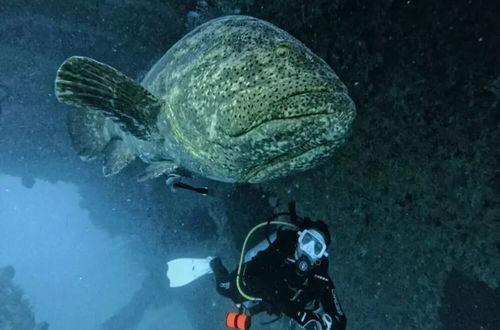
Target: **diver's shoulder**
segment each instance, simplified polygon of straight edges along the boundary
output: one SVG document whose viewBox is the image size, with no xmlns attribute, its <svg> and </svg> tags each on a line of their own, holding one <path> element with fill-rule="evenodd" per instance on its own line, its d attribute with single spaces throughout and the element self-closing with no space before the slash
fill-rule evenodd
<svg viewBox="0 0 500 330">
<path fill-rule="evenodd" d="M 294 229 L 285 228 L 281 228 L 277 231 L 277 235 L 278 239 L 292 239 L 296 241 L 298 236 L 298 231 Z"/>
</svg>

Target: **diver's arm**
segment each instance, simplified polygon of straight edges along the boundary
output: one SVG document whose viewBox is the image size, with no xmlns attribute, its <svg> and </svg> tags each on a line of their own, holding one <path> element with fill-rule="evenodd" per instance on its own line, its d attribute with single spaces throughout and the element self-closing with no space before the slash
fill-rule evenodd
<svg viewBox="0 0 500 330">
<path fill-rule="evenodd" d="M 336 294 L 336 290 L 330 277 L 328 276 L 323 279 L 326 283 L 326 287 L 321 297 L 321 304 L 323 308 L 324 313 L 321 317 L 325 328 L 323 329 L 334 330 L 344 330 L 346 327 L 346 318 Z"/>
<path fill-rule="evenodd" d="M 332 286 L 328 285 L 321 297 L 321 302 L 324 313 L 317 313 L 313 311 L 299 311 L 293 314 L 288 314 L 288 316 L 296 321 L 303 329 L 312 330 L 344 330 L 346 327 L 346 319 L 335 292 L 333 284 L 329 278 L 325 278 Z"/>
</svg>

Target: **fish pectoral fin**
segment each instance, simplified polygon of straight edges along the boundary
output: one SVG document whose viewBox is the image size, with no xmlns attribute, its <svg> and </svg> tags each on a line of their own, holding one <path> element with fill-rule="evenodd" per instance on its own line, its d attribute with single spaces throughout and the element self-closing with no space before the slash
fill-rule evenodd
<svg viewBox="0 0 500 330">
<path fill-rule="evenodd" d="M 93 159 L 102 153 L 103 153 L 110 140 L 110 138 L 105 125 L 107 120 L 103 112 L 80 108 L 70 113 L 68 120 L 68 127 L 72 144 L 78 155 L 85 161 Z"/>
<path fill-rule="evenodd" d="M 162 175 L 176 172 L 180 168 L 178 164 L 171 160 L 164 160 L 160 161 L 154 162 L 147 166 L 145 170 L 141 176 L 139 176 L 138 181 L 139 182 L 145 181 L 149 179 L 153 179 L 158 177 Z"/>
<path fill-rule="evenodd" d="M 112 139 L 107 145 L 104 151 L 105 156 L 103 168 L 102 167 L 103 175 L 106 177 L 112 176 L 118 173 L 124 168 L 128 165 L 136 158 L 135 154 L 127 145 L 123 140 L 119 139 Z"/>
</svg>

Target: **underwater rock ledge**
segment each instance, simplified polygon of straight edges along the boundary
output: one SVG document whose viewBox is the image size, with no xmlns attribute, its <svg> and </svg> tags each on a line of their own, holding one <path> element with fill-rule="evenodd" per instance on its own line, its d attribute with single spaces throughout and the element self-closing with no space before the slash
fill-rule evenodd
<svg viewBox="0 0 500 330">
<path fill-rule="evenodd" d="M 0 329 L 5 330 L 15 329 L 16 330 L 48 330 L 49 326 L 47 322 L 37 323 L 35 321 L 35 316 L 29 301 L 25 298 L 22 289 L 12 282 L 16 272 L 12 266 L 4 266 L 0 268 Z"/>
</svg>

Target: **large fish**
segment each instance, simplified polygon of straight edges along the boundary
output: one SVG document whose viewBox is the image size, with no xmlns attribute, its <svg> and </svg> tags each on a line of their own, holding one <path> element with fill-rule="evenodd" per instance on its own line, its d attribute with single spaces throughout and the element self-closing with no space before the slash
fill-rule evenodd
<svg viewBox="0 0 500 330">
<path fill-rule="evenodd" d="M 165 173 L 186 170 L 218 181 L 255 183 L 278 178 L 315 167 L 333 154 L 335 150 L 345 139 L 355 115 L 355 107 L 344 85 L 330 67 L 303 44 L 286 32 L 263 20 L 246 16 L 227 16 L 212 20 L 196 28 L 175 44 L 149 71 L 140 85 L 109 66 L 85 57 L 71 57 L 58 69 L 55 87 L 58 100 L 81 108 L 74 112 L 70 122 L 70 128 L 73 144 L 80 155 L 89 158 L 105 153 L 104 176 L 116 174 L 138 156 L 149 165 L 144 178 L 155 177 Z"/>
</svg>

